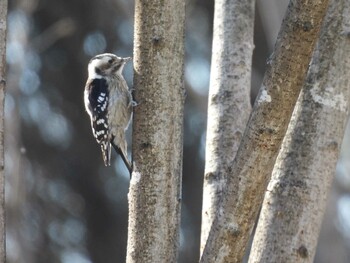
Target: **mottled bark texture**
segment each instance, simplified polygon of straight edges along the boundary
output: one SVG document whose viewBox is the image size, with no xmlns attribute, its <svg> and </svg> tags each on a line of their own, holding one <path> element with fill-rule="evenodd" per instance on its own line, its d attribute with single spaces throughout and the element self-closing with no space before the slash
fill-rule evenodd
<svg viewBox="0 0 350 263">
<path fill-rule="evenodd" d="M 0 263 L 4 263 L 6 258 L 5 243 L 5 203 L 4 188 L 5 184 L 4 171 L 4 103 L 6 83 L 6 61 L 5 57 L 6 53 L 6 46 L 7 24 L 7 7 L 8 3 L 7 0 L 1 0 L 0 3 Z"/>
<path fill-rule="evenodd" d="M 318 36 L 321 23 L 328 5 L 328 0 L 317 0 L 313 1 L 301 0 L 291 0 L 288 7 L 276 44 L 275 49 L 268 67 L 260 90 L 235 159 L 231 167 L 232 175 L 227 178 L 227 184 L 222 195 L 222 200 L 214 221 L 201 259 L 201 263 L 216 262 L 241 262 L 263 198 L 279 149 L 288 126 L 289 121 L 306 75 L 309 62 Z"/>
<path fill-rule="evenodd" d="M 134 169 L 129 190 L 129 218 L 127 262 L 153 263 L 176 262 L 179 238 L 182 164 L 183 140 L 183 110 L 185 93 L 183 79 L 185 1 L 179 0 L 151 0 L 137 0 L 135 13 L 134 72 L 135 98 L 139 105 L 135 107 L 133 129 L 133 144 L 132 148 Z"/>
<path fill-rule="evenodd" d="M 321 31 L 321 36 L 313 56 L 312 63 L 309 69 L 307 80 L 300 95 L 279 154 L 276 163 L 265 197 L 249 260 L 250 263 L 266 262 L 303 263 L 313 262 L 319 233 L 329 191 L 331 183 L 334 177 L 336 165 L 350 107 L 350 85 L 348 79 L 348 75 L 350 71 L 350 42 L 344 32 L 350 32 L 350 21 L 349 17 L 350 5 L 350 0 L 330 0 L 330 6 Z"/>
<path fill-rule="evenodd" d="M 217 0 L 215 3 L 211 75 L 208 104 L 208 118 L 206 148 L 206 155 L 203 197 L 201 241 L 201 251 L 203 251 L 225 184 L 226 186 L 226 178 L 232 174 L 230 168 L 234 159 L 251 111 L 250 96 L 252 61 L 252 55 L 254 47 L 253 39 L 254 25 L 254 13 L 255 1 Z"/>
</svg>

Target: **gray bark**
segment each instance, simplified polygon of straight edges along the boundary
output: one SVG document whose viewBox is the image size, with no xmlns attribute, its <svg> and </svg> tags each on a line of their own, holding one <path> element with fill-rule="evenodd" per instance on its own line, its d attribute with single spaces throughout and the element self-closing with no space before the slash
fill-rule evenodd
<svg viewBox="0 0 350 263">
<path fill-rule="evenodd" d="M 182 163 L 184 87 L 183 79 L 185 2 L 181 0 L 169 1 L 152 0 L 154 1 L 137 0 L 135 10 L 134 74 L 135 96 L 136 100 L 139 104 L 134 110 L 133 139 L 133 144 L 132 148 L 134 169 L 129 190 L 129 217 L 127 262 L 157 263 L 176 262 L 179 239 Z"/>
<path fill-rule="evenodd" d="M 299 98 L 280 152 L 266 193 L 249 260 L 250 263 L 259 262 L 268 262 L 303 263 L 312 262 L 315 254 L 317 242 L 329 192 L 331 183 L 334 177 L 336 165 L 350 107 L 350 86 L 347 75 L 350 71 L 350 46 L 348 37 L 343 32 L 350 32 L 350 21 L 349 17 L 350 5 L 350 0 L 330 0 L 330 7 L 321 31 L 321 36 L 311 64 L 306 82 Z"/>
<path fill-rule="evenodd" d="M 318 36 L 321 23 L 328 5 L 328 0 L 307 1 L 303 0 L 297 1 L 291 0 L 288 7 L 277 41 L 273 55 L 269 64 L 260 90 L 234 162 L 231 168 L 233 172 L 232 176 L 228 177 L 226 188 L 222 196 L 221 204 L 216 215 L 201 259 L 201 263 L 214 262 L 241 262 L 257 215 L 281 144 L 301 88 L 305 78 L 313 49 Z"/>
<path fill-rule="evenodd" d="M 216 0 L 215 2 L 212 59 L 211 70 L 211 75 L 208 104 L 208 117 L 206 147 L 206 158 L 203 197 L 201 243 L 201 251 L 203 251 L 221 196 L 227 178 L 231 173 L 230 167 L 234 159 L 251 110 L 250 97 L 250 88 L 252 64 L 252 55 L 254 47 L 253 41 L 255 1 Z"/>
<path fill-rule="evenodd" d="M 5 78 L 6 70 L 6 61 L 5 57 L 6 53 L 6 45 L 7 23 L 7 0 L 1 0 L 0 3 L 0 262 L 3 263 L 5 262 L 6 255 L 5 246 L 5 203 L 4 188 L 5 184 L 4 175 L 4 103 L 6 83 L 6 76 Z"/>
</svg>

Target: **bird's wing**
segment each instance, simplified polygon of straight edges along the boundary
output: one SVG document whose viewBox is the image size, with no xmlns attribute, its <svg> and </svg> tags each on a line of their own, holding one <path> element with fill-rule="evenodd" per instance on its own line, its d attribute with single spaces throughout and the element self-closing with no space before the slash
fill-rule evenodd
<svg viewBox="0 0 350 263">
<path fill-rule="evenodd" d="M 90 111 L 92 115 L 92 126 L 94 135 L 98 143 L 108 140 L 108 121 L 107 117 L 108 107 L 108 100 L 109 94 L 107 86 L 107 83 L 105 79 L 101 78 L 102 79 L 94 79 L 88 82 L 87 85 L 88 96 Z"/>
</svg>

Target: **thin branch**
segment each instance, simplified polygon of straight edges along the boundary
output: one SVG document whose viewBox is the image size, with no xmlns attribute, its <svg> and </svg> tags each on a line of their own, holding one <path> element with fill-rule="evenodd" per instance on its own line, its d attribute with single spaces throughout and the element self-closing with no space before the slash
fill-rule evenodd
<svg viewBox="0 0 350 263">
<path fill-rule="evenodd" d="M 5 263 L 6 256 L 5 245 L 5 202 L 4 189 L 5 185 L 4 174 L 4 105 L 6 82 L 6 76 L 5 78 L 6 70 L 6 61 L 5 57 L 6 53 L 6 46 L 7 24 L 7 0 L 2 0 L 0 3 L 0 263 Z"/>
</svg>

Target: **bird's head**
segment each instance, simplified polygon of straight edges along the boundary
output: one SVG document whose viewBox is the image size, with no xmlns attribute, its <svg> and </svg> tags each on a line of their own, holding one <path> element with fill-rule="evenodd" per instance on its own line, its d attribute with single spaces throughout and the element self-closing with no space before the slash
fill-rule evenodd
<svg viewBox="0 0 350 263">
<path fill-rule="evenodd" d="M 122 58 L 110 53 L 105 53 L 96 56 L 91 59 L 89 63 L 88 68 L 89 77 L 92 78 L 99 78 L 103 76 L 107 76 L 119 74 L 121 75 L 123 69 L 125 64 L 133 58 L 130 57 Z"/>
</svg>

